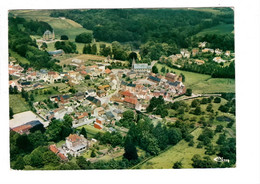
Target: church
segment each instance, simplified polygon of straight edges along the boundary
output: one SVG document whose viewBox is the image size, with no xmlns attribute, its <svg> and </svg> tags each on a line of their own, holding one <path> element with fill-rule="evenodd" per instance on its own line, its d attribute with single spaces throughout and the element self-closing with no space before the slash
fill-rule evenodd
<svg viewBox="0 0 260 184">
<path fill-rule="evenodd" d="M 46 30 L 43 35 L 43 41 L 48 41 L 55 40 L 55 34 L 53 29 L 53 32 L 52 32 L 48 30 Z"/>
<path fill-rule="evenodd" d="M 152 66 L 147 64 L 148 63 L 141 63 L 137 64 L 135 63 L 135 59 L 133 59 L 132 66 L 132 71 L 137 72 L 149 72 L 147 73 L 151 72 L 152 68 Z"/>
</svg>

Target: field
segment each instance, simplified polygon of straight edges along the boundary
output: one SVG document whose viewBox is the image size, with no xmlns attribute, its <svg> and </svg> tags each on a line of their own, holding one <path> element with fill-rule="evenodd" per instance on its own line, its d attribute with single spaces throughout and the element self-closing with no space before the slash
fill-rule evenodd
<svg viewBox="0 0 260 184">
<path fill-rule="evenodd" d="M 191 88 L 192 89 L 194 93 L 212 93 L 231 92 L 235 92 L 235 79 L 217 78 L 211 78 L 211 76 L 209 75 L 202 74 L 191 72 L 184 71 L 176 69 L 171 68 L 165 65 L 164 65 L 157 63 L 156 65 L 160 73 L 161 68 L 164 66 L 165 66 L 167 70 L 168 68 L 170 72 L 173 71 L 177 74 L 183 73 L 185 77 L 185 81 L 184 83 L 187 88 Z"/>
<path fill-rule="evenodd" d="M 207 29 L 205 29 L 200 32 L 195 35 L 197 36 L 204 36 L 206 34 L 222 34 L 233 33 L 234 27 L 234 25 L 232 24 L 221 24 Z"/>
<path fill-rule="evenodd" d="M 151 159 L 142 165 L 141 164 L 140 169 L 168 169 L 172 168 L 173 164 L 178 161 L 181 161 L 183 165 L 183 168 L 192 168 L 192 163 L 191 159 L 193 155 L 198 154 L 202 156 L 204 155 L 205 149 L 203 148 L 196 148 L 197 142 L 199 142 L 195 139 L 201 134 L 202 130 L 201 128 L 197 128 L 196 130 L 191 133 L 194 137 L 194 141 L 195 143 L 193 147 L 188 146 L 188 144 L 186 141 L 182 140 L 176 145 L 171 147 L 171 148 L 159 155 Z M 212 156 L 213 159 L 216 156 Z"/>
<path fill-rule="evenodd" d="M 17 53 L 9 49 L 9 54 L 10 52 L 11 56 L 15 58 L 15 59 L 23 64 L 29 64 L 30 62 L 25 58 L 21 56 Z"/>
<path fill-rule="evenodd" d="M 9 95 L 9 104 L 10 106 L 13 110 L 14 114 L 20 113 L 23 112 L 30 110 L 30 108 L 28 104 L 26 102 L 21 96 L 20 94 L 11 94 L 13 95 Z"/>
<path fill-rule="evenodd" d="M 103 133 L 105 132 L 102 130 L 97 129 L 92 126 L 88 125 L 83 125 L 85 126 L 81 126 L 76 129 L 80 129 L 84 127 L 86 130 L 88 136 L 90 137 L 94 137 L 94 135 L 98 133 L 98 132 Z"/>
<path fill-rule="evenodd" d="M 60 39 L 61 34 L 62 35 L 66 35 L 68 36 L 70 40 L 74 41 L 76 36 L 77 35 L 84 32 L 92 32 L 89 30 L 87 30 L 84 28 L 79 24 L 69 19 L 61 18 L 50 17 L 50 11 L 48 10 L 36 10 L 38 11 L 30 10 L 17 10 L 13 11 L 10 11 L 16 15 L 18 15 L 26 19 L 30 19 L 47 22 L 48 23 L 51 25 L 54 30 L 56 39 Z"/>
</svg>

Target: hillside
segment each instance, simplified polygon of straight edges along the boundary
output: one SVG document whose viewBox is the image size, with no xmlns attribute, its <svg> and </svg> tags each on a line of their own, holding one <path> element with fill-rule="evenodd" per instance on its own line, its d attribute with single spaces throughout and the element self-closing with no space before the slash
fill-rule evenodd
<svg viewBox="0 0 260 184">
<path fill-rule="evenodd" d="M 32 10 L 15 10 L 10 12 L 17 16 L 24 18 L 28 20 L 32 19 L 33 20 L 43 21 L 46 22 L 51 25 L 55 32 L 55 35 L 57 39 L 59 39 L 61 35 L 66 35 L 70 38 L 69 39 L 74 41 L 76 36 L 77 35 L 84 32 L 92 32 L 84 28 L 79 24 L 72 20 L 61 17 L 53 18 L 55 17 L 50 17 L 51 10 L 40 10 L 36 11 Z"/>
</svg>

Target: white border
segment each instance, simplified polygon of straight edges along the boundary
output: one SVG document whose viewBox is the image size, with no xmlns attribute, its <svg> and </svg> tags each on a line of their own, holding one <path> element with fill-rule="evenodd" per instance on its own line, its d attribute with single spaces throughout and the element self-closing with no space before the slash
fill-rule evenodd
<svg viewBox="0 0 260 184">
<path fill-rule="evenodd" d="M 69 2 L 48 0 L 39 1 L 27 0 L 11 0 L 3 2 L 1 0 L 0 23 L 0 75 L 1 119 L 1 143 L 0 148 L 1 152 L 1 172 L 0 172 L 2 183 L 73 183 L 132 183 L 198 183 L 202 184 L 207 183 L 218 183 L 236 183 L 251 184 L 260 183 L 260 164 L 259 133 L 260 127 L 259 109 L 260 80 L 259 72 L 260 52 L 260 39 L 259 35 L 260 31 L 260 5 L 259 0 L 217 0 L 213 1 L 207 0 L 193 0 L 157 1 L 153 0 L 147 1 L 139 1 L 135 0 L 129 1 L 100 0 L 90 1 L 78 1 L 74 0 Z M 8 83 L 7 62 L 8 54 L 7 45 L 8 41 L 7 32 L 7 11 L 10 9 L 57 9 L 61 8 L 65 9 L 82 8 L 111 8 L 176 7 L 202 7 L 222 6 L 235 7 L 235 17 L 236 71 L 237 119 L 237 167 L 234 169 L 192 169 L 170 170 L 130 170 L 118 171 L 113 170 L 105 171 L 12 171 L 9 168 L 8 117 Z"/>
</svg>

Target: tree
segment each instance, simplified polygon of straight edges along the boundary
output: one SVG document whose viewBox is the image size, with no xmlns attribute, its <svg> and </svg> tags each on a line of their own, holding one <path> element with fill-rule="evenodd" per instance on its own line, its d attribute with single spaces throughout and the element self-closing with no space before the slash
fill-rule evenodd
<svg viewBox="0 0 260 184">
<path fill-rule="evenodd" d="M 162 73 L 165 73 L 166 72 L 166 68 L 164 67 L 162 67 L 161 70 Z"/>
<path fill-rule="evenodd" d="M 49 151 L 44 152 L 43 155 L 43 161 L 44 165 L 51 165 L 55 166 L 59 165 L 59 159 L 56 154 L 48 150 Z"/>
<path fill-rule="evenodd" d="M 186 91 L 186 95 L 189 96 L 193 95 L 192 94 L 192 89 L 188 88 Z"/>
<path fill-rule="evenodd" d="M 178 161 L 174 163 L 173 168 L 174 169 L 178 169 L 182 168 L 182 162 L 180 161 Z"/>
<path fill-rule="evenodd" d="M 60 40 L 69 40 L 69 39 L 67 35 L 61 35 Z"/>
<path fill-rule="evenodd" d="M 97 54 L 97 45 L 95 44 L 94 43 L 91 47 L 91 54 L 97 55 L 95 54 Z"/>
<path fill-rule="evenodd" d="M 136 160 L 138 157 L 137 150 L 134 144 L 131 136 L 127 136 L 125 142 L 124 148 L 125 152 L 123 156 L 125 156 L 123 157 L 129 160 Z"/>
<path fill-rule="evenodd" d="M 91 45 L 89 44 L 86 45 L 86 43 L 83 48 L 83 52 L 82 50 L 83 54 L 91 54 Z"/>
<path fill-rule="evenodd" d="M 86 138 L 87 138 L 87 133 L 84 127 L 82 127 L 80 133 L 82 135 Z"/>
<path fill-rule="evenodd" d="M 14 164 L 12 168 L 16 170 L 23 170 L 25 165 L 25 163 L 22 156 L 18 156 L 18 157 Z"/>
<path fill-rule="evenodd" d="M 196 115 L 200 115 L 202 113 L 201 108 L 200 106 L 199 106 L 195 108 L 194 113 Z"/>
<path fill-rule="evenodd" d="M 92 158 L 97 156 L 96 155 L 94 148 L 91 152 L 91 155 L 90 155 Z"/>
<path fill-rule="evenodd" d="M 182 79 L 182 82 L 185 82 L 185 76 L 182 72 L 180 75 Z"/>
<path fill-rule="evenodd" d="M 158 73 L 158 68 L 154 65 L 152 68 L 152 72 L 156 74 Z"/>
<path fill-rule="evenodd" d="M 222 131 L 224 127 L 221 125 L 217 125 L 215 131 L 217 133 L 221 132 Z"/>
<path fill-rule="evenodd" d="M 9 119 L 13 119 L 13 114 L 14 116 L 13 110 L 10 106 L 9 109 Z"/>
<path fill-rule="evenodd" d="M 221 102 L 221 98 L 220 97 L 216 97 L 215 99 L 214 97 L 214 103 L 220 103 Z"/>
<path fill-rule="evenodd" d="M 179 128 L 170 128 L 168 131 L 168 135 L 169 143 L 173 145 L 176 145 L 182 138 L 182 134 Z"/>
<path fill-rule="evenodd" d="M 198 107 L 200 105 L 200 101 L 198 99 L 194 99 L 191 104 L 191 107 Z"/>
<path fill-rule="evenodd" d="M 212 112 L 213 110 L 213 105 L 212 104 L 208 104 L 207 108 L 206 106 L 206 111 L 208 112 Z"/>
<path fill-rule="evenodd" d="M 81 169 L 88 169 L 90 164 L 87 160 L 86 162 L 86 159 L 82 156 L 80 156 L 76 158 L 76 162 L 77 164 L 80 168 Z"/>
<path fill-rule="evenodd" d="M 48 46 L 46 43 L 46 42 L 43 42 L 41 46 L 42 49 L 44 50 L 49 47 Z"/>
<path fill-rule="evenodd" d="M 75 41 L 75 42 L 80 43 L 91 43 L 93 38 L 93 34 L 91 33 L 83 32 L 85 33 L 82 33 L 76 36 Z"/>
</svg>

